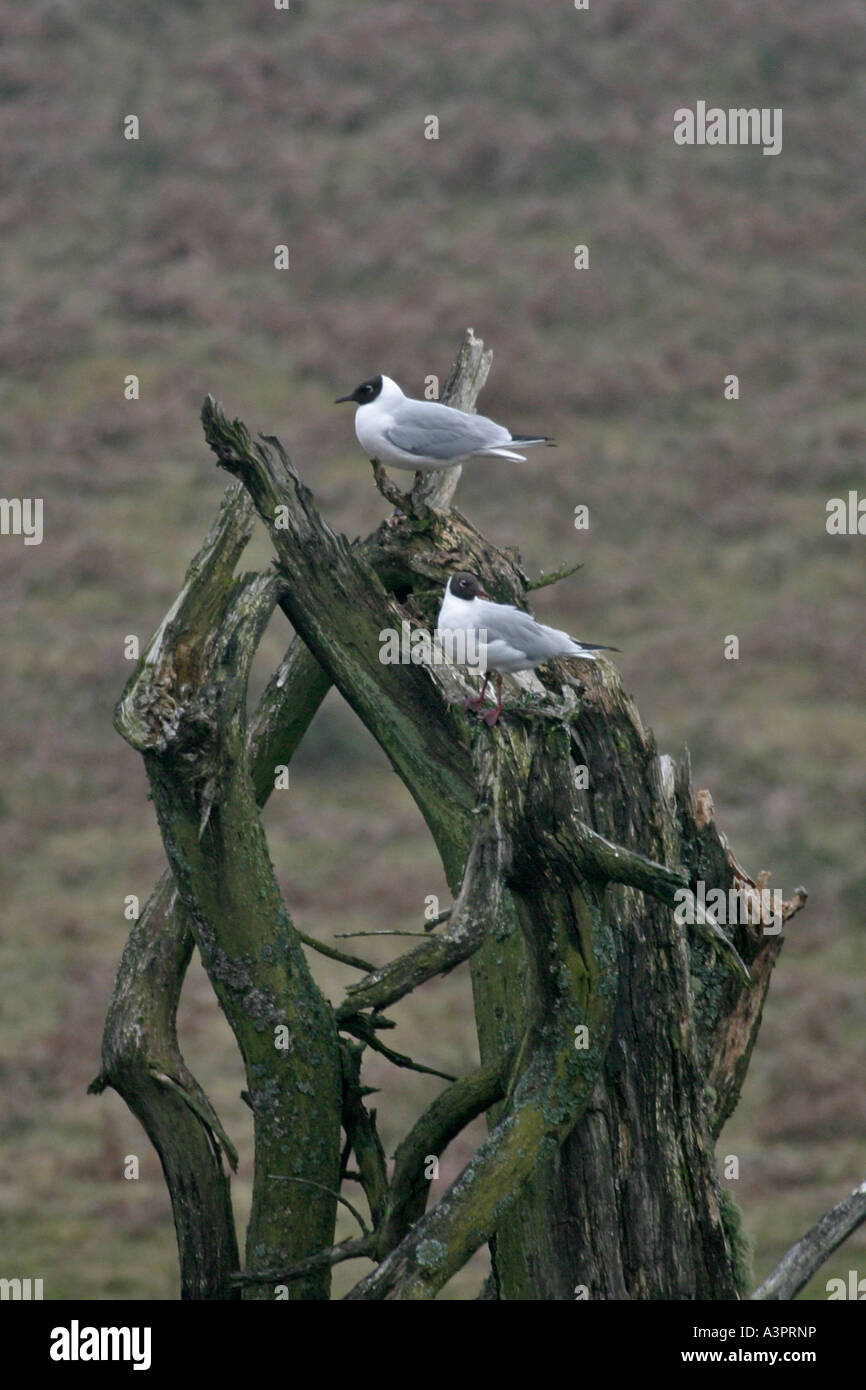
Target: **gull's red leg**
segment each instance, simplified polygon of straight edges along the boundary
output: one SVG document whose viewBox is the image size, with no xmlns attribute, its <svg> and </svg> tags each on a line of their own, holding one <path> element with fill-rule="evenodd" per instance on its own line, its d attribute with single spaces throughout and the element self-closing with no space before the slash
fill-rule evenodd
<svg viewBox="0 0 866 1390">
<path fill-rule="evenodd" d="M 496 723 L 501 713 L 502 707 L 502 674 L 497 672 L 497 703 L 495 709 L 485 711 L 482 717 L 489 727 L 493 727 Z"/>
<path fill-rule="evenodd" d="M 469 711 L 476 712 L 480 709 L 483 702 L 486 689 L 489 679 L 489 675 L 485 672 L 483 684 L 479 696 L 475 698 L 468 697 L 464 702 L 464 708 Z"/>
</svg>

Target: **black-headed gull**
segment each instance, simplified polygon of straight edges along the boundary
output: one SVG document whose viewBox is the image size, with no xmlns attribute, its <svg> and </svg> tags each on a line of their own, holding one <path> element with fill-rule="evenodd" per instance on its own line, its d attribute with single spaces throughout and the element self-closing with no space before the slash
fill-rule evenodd
<svg viewBox="0 0 866 1390">
<path fill-rule="evenodd" d="M 476 699 L 466 699 L 465 708 L 480 712 L 491 670 L 497 676 L 497 703 L 495 709 L 488 709 L 482 716 L 491 728 L 497 721 L 502 709 L 502 674 L 533 669 L 554 657 L 594 659 L 597 651 L 618 649 L 614 647 L 579 642 L 565 632 L 540 624 L 527 613 L 513 606 L 493 602 L 475 577 L 466 571 L 453 574 L 446 585 L 437 621 L 438 631 L 463 632 L 477 631 L 482 639 L 482 652 L 486 652 L 486 666 L 481 693 Z"/>
<path fill-rule="evenodd" d="M 525 462 L 524 455 L 511 446 L 522 448 L 538 444 L 553 445 L 552 439 L 540 436 L 514 436 L 506 428 L 483 416 L 464 412 L 437 402 L 409 398 L 390 377 L 379 375 L 361 383 L 351 394 L 338 398 L 336 402 L 356 401 L 355 428 L 358 441 L 367 454 L 384 465 L 404 470 L 436 471 L 463 463 L 475 456 L 497 457 L 519 462 Z"/>
</svg>

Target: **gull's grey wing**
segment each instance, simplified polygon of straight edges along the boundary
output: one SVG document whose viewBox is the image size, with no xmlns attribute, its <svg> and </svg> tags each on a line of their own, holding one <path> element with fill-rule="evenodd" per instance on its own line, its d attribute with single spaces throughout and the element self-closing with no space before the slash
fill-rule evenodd
<svg viewBox="0 0 866 1390">
<path fill-rule="evenodd" d="M 479 450 L 508 444 L 511 438 L 508 430 L 485 417 L 468 414 L 433 402 L 411 401 L 401 407 L 398 418 L 384 430 L 385 437 L 394 447 L 417 456 L 443 460 L 467 455 Z"/>
<path fill-rule="evenodd" d="M 486 624 L 489 642 L 499 640 L 523 652 L 530 658 L 539 660 L 560 649 L 561 639 L 570 640 L 566 634 L 544 627 L 527 613 L 511 606 L 502 605 L 503 611 L 494 614 L 479 623 L 482 628 Z"/>
</svg>

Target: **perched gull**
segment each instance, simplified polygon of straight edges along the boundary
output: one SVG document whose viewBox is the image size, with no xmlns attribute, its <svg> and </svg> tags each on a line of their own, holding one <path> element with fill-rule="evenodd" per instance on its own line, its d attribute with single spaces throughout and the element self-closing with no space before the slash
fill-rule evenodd
<svg viewBox="0 0 866 1390">
<path fill-rule="evenodd" d="M 486 417 L 461 411 L 434 401 L 422 401 L 406 397 L 400 387 L 387 376 L 379 375 L 361 383 L 351 394 L 339 398 L 334 402 L 356 401 L 355 429 L 358 441 L 369 456 L 383 464 L 397 469 L 430 471 L 443 469 L 462 463 L 475 456 L 497 457 L 519 462 L 525 462 L 525 456 L 510 446 L 517 445 L 519 449 L 536 444 L 553 445 L 553 440 L 542 436 L 516 436 Z"/>
<path fill-rule="evenodd" d="M 445 589 L 437 623 L 438 631 L 464 632 L 476 630 L 482 638 L 482 652 L 486 652 L 486 668 L 481 692 L 477 699 L 467 699 L 465 707 L 477 713 L 481 709 L 490 671 L 495 672 L 497 679 L 497 704 L 495 709 L 488 709 L 482 716 L 491 728 L 497 722 L 502 708 L 502 674 L 532 669 L 555 657 L 594 659 L 598 650 L 619 650 L 613 647 L 578 642 L 563 631 L 540 624 L 527 613 L 513 606 L 493 602 L 474 576 L 464 571 L 451 575 Z"/>
</svg>

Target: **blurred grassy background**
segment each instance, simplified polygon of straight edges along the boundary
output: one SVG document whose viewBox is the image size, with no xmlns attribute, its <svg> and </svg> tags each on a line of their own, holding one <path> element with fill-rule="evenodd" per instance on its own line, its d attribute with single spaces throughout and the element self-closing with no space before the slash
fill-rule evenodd
<svg viewBox="0 0 866 1390">
<path fill-rule="evenodd" d="M 43 546 L 2 538 L 3 871 L 1 1273 L 45 1278 L 47 1297 L 175 1298 L 178 1283 L 169 1207 L 155 1155 L 117 1097 L 84 1094 L 98 1068 L 101 1024 L 125 935 L 124 896 L 146 896 L 164 861 L 139 759 L 111 730 L 112 707 L 129 673 L 122 642 L 128 632 L 145 641 L 172 600 L 225 486 L 201 440 L 197 411 L 207 390 L 255 429 L 279 433 L 333 526 L 362 535 L 385 513 L 345 412 L 330 401 L 380 369 L 418 395 L 428 372 L 443 378 L 468 323 L 496 352 L 481 409 L 520 431 L 554 432 L 560 446 L 518 467 L 477 461 L 462 480 L 457 504 L 498 543 L 518 545 L 531 573 L 580 557 L 580 575 L 536 596 L 538 616 L 622 648 L 621 667 L 664 751 L 691 749 L 696 785 L 711 787 L 721 824 L 748 869 L 769 868 L 785 893 L 802 880 L 811 892 L 778 966 L 742 1104 L 718 1149 L 741 1156 L 739 1196 L 760 1279 L 806 1226 L 864 1176 L 866 1027 L 864 918 L 864 539 L 825 534 L 825 501 L 864 483 L 865 12 L 857 0 L 721 0 L 710 6 L 613 0 L 586 13 L 522 0 L 365 3 L 295 0 L 287 13 L 262 0 L 225 6 L 145 0 L 105 8 L 92 0 L 40 0 L 0 10 L 0 148 L 3 152 L 0 432 L 4 495 L 45 498 Z M 329 939 L 336 930 L 419 925 L 425 897 L 446 887 L 418 813 L 369 738 L 332 693 L 293 766 L 291 792 L 274 795 L 265 815 L 275 862 L 298 926 Z M 183 1000 L 181 1044 L 243 1154 L 235 1201 L 241 1223 L 249 1202 L 250 1134 L 233 1040 L 196 965 Z M 400 1008 L 396 1043 L 443 1070 L 465 1071 L 476 1057 L 465 968 Z M 673 109 L 696 101 L 784 108 L 784 152 L 673 146 Z M 388 1152 L 438 1083 L 370 1063 Z M 864 1232 L 841 1249 L 805 1295 L 863 1261 Z M 444 1157 L 441 1181 L 452 1181 L 482 1131 L 478 1126 Z M 260 653 L 259 686 L 288 640 L 279 617 Z M 473 1298 L 485 1268 L 481 1255 L 444 1296 Z M 312 963 L 332 999 L 349 972 Z M 142 1156 L 141 1182 L 121 1178 L 127 1153 Z M 740 375 L 741 400 L 722 399 L 726 373 Z M 575 504 L 590 506 L 590 532 L 573 530 Z M 275 244 L 289 244 L 291 270 L 273 270 Z M 592 269 L 573 270 L 573 246 L 586 242 Z M 740 661 L 723 660 L 723 637 L 740 636 Z M 138 143 L 121 138 L 128 113 L 142 122 Z M 141 378 L 139 402 L 122 398 L 128 372 Z M 424 140 L 426 115 L 439 116 L 440 140 Z M 337 1294 L 358 1275 L 341 1268 Z"/>
</svg>

